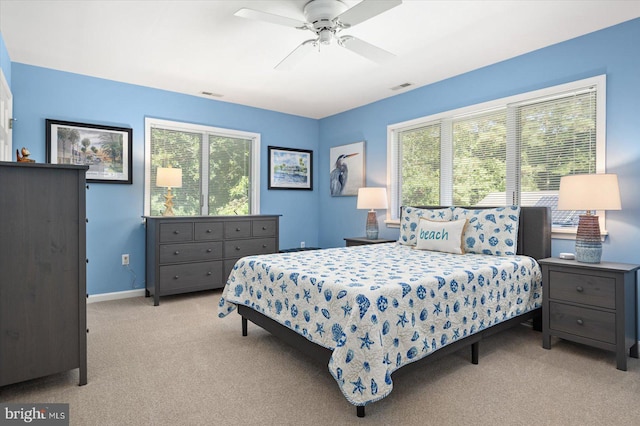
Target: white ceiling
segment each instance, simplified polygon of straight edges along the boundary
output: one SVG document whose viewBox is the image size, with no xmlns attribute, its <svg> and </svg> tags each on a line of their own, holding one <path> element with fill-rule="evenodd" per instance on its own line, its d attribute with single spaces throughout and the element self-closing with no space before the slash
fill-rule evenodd
<svg viewBox="0 0 640 426">
<path fill-rule="evenodd" d="M 0 0 L 0 29 L 12 61 L 199 96 L 205 91 L 223 95 L 214 99 L 314 118 L 321 118 L 356 107 L 625 21 L 640 17 L 640 1 L 523 0 L 517 1 L 452 1 L 406 0 L 401 5 L 343 32 L 355 36 L 395 54 L 396 58 L 381 66 L 333 44 L 309 55 L 292 71 L 275 71 L 274 66 L 302 42 L 314 36 L 310 32 L 233 16 L 239 8 L 246 7 L 305 21 L 302 11 L 307 0 L 163 1 L 48 1 Z M 394 91 L 390 88 L 406 82 L 414 83 L 410 88 Z M 342 0 L 351 8 L 359 0 Z"/>
</svg>

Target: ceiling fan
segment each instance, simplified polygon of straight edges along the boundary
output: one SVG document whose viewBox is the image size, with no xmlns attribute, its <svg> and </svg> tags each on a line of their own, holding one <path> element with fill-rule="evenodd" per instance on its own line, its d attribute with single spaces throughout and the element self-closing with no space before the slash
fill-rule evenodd
<svg viewBox="0 0 640 426">
<path fill-rule="evenodd" d="M 339 32 L 365 21 L 401 4 L 403 0 L 364 0 L 350 8 L 342 0 L 311 0 L 305 5 L 303 11 L 306 22 L 295 19 L 247 8 L 240 9 L 233 15 L 245 18 L 258 20 L 303 30 L 309 30 L 315 34 L 316 38 L 305 41 L 274 67 L 279 70 L 292 69 L 310 50 L 319 49 L 321 45 L 329 45 L 334 38 L 339 45 L 374 62 L 381 63 L 393 58 L 393 54 L 353 36 L 348 35 L 338 36 Z"/>
</svg>

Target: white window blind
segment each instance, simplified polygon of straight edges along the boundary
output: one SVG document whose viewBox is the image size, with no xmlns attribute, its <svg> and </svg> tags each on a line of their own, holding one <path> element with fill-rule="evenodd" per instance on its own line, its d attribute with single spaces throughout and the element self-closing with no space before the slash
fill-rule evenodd
<svg viewBox="0 0 640 426">
<path fill-rule="evenodd" d="M 408 205 L 435 205 L 439 203 L 440 191 L 440 123 L 436 123 L 400 132 L 398 136 L 399 153 L 403 167 L 398 169 L 401 174 L 398 180 L 401 184 L 401 198 Z"/>
<path fill-rule="evenodd" d="M 515 138 L 520 148 L 520 177 L 521 195 L 520 204 L 525 206 L 539 204 L 548 205 L 554 209 L 557 205 L 557 196 L 561 177 L 566 175 L 596 173 L 597 169 L 596 158 L 596 125 L 597 101 L 595 87 L 590 87 L 585 90 L 520 106 L 517 110 L 517 125 Z M 554 211 L 553 218 L 554 226 L 577 226 L 579 212 Z"/>
<path fill-rule="evenodd" d="M 466 118 L 454 119 L 451 125 L 451 134 L 453 150 L 453 182 L 447 183 L 447 187 L 453 187 L 453 204 L 467 206 L 479 205 L 489 194 L 496 193 L 505 194 L 506 178 L 506 114 L 504 109 Z M 509 203 L 504 196 L 498 205 L 505 205 Z"/>
<path fill-rule="evenodd" d="M 259 213 L 259 148 L 260 138 L 258 134 L 171 121 L 155 119 L 146 119 L 145 152 L 145 215 L 160 215 L 164 210 L 166 188 L 156 186 L 157 167 L 172 167 L 182 169 L 182 187 L 173 189 L 174 214 L 187 216 L 200 215 L 242 215 Z"/>
<path fill-rule="evenodd" d="M 576 226 L 579 212 L 563 212 L 556 209 L 560 177 L 572 174 L 604 172 L 605 98 L 605 76 L 593 78 L 514 96 L 389 126 L 389 182 L 391 197 L 390 220 L 397 220 L 400 205 L 438 205 L 495 206 L 512 204 L 527 206 L 539 205 L 552 207 L 554 227 Z"/>
</svg>

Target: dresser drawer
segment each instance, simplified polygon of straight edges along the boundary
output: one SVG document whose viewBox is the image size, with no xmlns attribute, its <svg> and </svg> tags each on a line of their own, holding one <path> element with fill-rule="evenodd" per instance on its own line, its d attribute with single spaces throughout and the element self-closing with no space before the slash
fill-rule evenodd
<svg viewBox="0 0 640 426">
<path fill-rule="evenodd" d="M 217 241 L 215 242 L 189 243 L 187 244 L 166 244 L 160 246 L 160 263 L 162 264 L 182 262 L 199 261 L 221 259 L 223 256 L 223 245 L 221 241 Z"/>
<path fill-rule="evenodd" d="M 226 239 L 235 238 L 243 238 L 251 236 L 251 223 L 253 222 L 246 220 L 248 221 L 238 221 L 226 222 L 224 225 L 224 235 Z"/>
<path fill-rule="evenodd" d="M 193 240 L 193 223 L 164 223 L 159 225 L 159 237 L 161 243 L 172 242 L 189 241 Z"/>
<path fill-rule="evenodd" d="M 238 258 L 250 255 L 274 253 L 276 250 L 276 238 L 260 238 L 258 239 L 230 241 L 226 241 L 224 247 L 225 258 L 237 257 Z"/>
<path fill-rule="evenodd" d="M 550 302 L 550 329 L 560 331 L 608 343 L 615 344 L 615 315 L 614 313 L 579 307 L 560 303 Z"/>
<path fill-rule="evenodd" d="M 161 295 L 180 293 L 185 290 L 200 290 L 216 288 L 224 286 L 224 282 L 222 277 L 223 265 L 223 261 L 215 261 L 211 262 L 201 262 L 189 264 L 173 265 L 161 266 L 159 275 Z"/>
<path fill-rule="evenodd" d="M 276 235 L 276 227 L 277 222 L 274 220 L 256 220 L 252 222 L 252 227 L 253 233 L 251 234 L 255 237 L 268 237 Z"/>
<path fill-rule="evenodd" d="M 615 278 L 562 272 L 550 270 L 550 279 L 553 284 L 549 291 L 549 298 L 556 300 L 568 301 L 588 305 L 602 307 L 611 309 L 615 308 Z"/>
<path fill-rule="evenodd" d="M 196 222 L 194 236 L 195 234 L 195 240 L 218 240 L 223 238 L 224 234 L 224 224 L 221 222 Z"/>
<path fill-rule="evenodd" d="M 224 268 L 223 275 L 225 283 L 231 273 L 236 263 L 239 259 L 240 258 L 236 259 L 228 259 L 224 261 Z"/>
</svg>

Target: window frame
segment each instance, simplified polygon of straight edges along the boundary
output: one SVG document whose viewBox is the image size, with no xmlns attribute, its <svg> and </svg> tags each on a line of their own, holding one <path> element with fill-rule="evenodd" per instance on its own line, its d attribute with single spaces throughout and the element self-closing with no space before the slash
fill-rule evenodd
<svg viewBox="0 0 640 426">
<path fill-rule="evenodd" d="M 145 173 L 144 186 L 144 215 L 149 217 L 151 206 L 151 127 L 157 127 L 169 130 L 193 133 L 202 133 L 204 142 L 211 135 L 240 139 L 251 140 L 250 196 L 250 210 L 249 215 L 256 215 L 260 214 L 260 148 L 261 136 L 259 133 L 229 129 L 178 121 L 161 119 L 149 117 L 145 117 L 145 146 L 144 169 Z M 201 196 L 208 193 L 208 181 L 206 178 L 201 185 Z M 204 206 L 201 205 L 201 215 L 208 215 L 208 203 L 204 203 Z M 208 144 L 203 144 L 202 149 L 202 155 L 208 155 Z M 202 209 L 207 212 L 202 214 Z"/>
<path fill-rule="evenodd" d="M 404 131 L 416 129 L 439 122 L 443 126 L 450 126 L 453 121 L 465 116 L 476 115 L 499 109 L 506 109 L 508 123 L 514 119 L 511 107 L 576 91 L 590 87 L 596 87 L 596 173 L 606 173 L 606 74 L 596 76 L 514 95 L 421 117 L 387 126 L 387 188 L 390 200 L 385 222 L 389 228 L 399 227 L 400 194 L 401 183 L 400 170 L 399 134 Z M 453 186 L 446 188 L 447 182 L 452 182 L 453 162 L 453 148 L 450 141 L 441 141 L 440 186 L 440 205 L 451 205 L 453 197 Z M 507 131 L 507 173 L 506 190 L 516 196 L 515 200 L 519 204 L 520 192 L 516 193 L 516 181 L 520 177 L 515 175 L 517 170 L 518 154 L 515 143 L 515 132 Z M 567 228 L 553 227 L 551 237 L 562 239 L 574 239 L 577 228 Z M 598 211 L 602 236 L 607 235 L 604 211 Z"/>
</svg>

